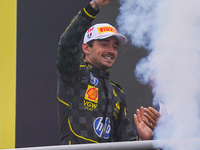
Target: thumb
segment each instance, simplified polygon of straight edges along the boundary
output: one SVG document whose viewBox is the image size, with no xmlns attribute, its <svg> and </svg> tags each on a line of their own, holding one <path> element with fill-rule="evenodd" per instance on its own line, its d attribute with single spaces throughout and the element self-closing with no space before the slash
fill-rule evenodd
<svg viewBox="0 0 200 150">
<path fill-rule="evenodd" d="M 134 114 L 134 121 L 136 126 L 140 125 L 139 124 L 139 120 L 138 122 L 137 116 L 138 115 Z"/>
</svg>

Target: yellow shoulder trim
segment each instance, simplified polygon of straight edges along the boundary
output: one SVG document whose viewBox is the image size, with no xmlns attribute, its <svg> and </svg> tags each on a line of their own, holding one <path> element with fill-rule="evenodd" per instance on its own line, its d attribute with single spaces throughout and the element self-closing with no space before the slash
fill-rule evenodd
<svg viewBox="0 0 200 150">
<path fill-rule="evenodd" d="M 114 84 L 114 83 L 110 81 L 111 85 L 113 85 L 117 87 L 118 88 L 118 90 L 119 88 L 122 93 L 124 93 L 123 90 L 118 87 L 118 86 L 115 85 L 117 84 Z"/>
<path fill-rule="evenodd" d="M 72 129 L 69 118 L 68 117 L 68 121 L 69 127 L 72 133 L 76 136 L 83 139 L 91 142 L 97 143 L 99 142 L 89 139 L 85 138 L 79 135 L 78 135 L 75 133 L 74 132 Z"/>
<path fill-rule="evenodd" d="M 69 106 L 69 104 L 63 101 L 58 97 L 56 98 L 62 103 L 68 106 Z"/>
<path fill-rule="evenodd" d="M 96 17 L 91 15 L 85 10 L 85 9 L 84 7 L 83 9 L 84 11 L 89 17 L 94 18 Z"/>
</svg>

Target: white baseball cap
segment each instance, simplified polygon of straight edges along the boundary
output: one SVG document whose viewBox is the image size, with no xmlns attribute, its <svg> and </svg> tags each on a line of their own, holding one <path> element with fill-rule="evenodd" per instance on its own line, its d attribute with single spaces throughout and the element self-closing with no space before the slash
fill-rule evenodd
<svg viewBox="0 0 200 150">
<path fill-rule="evenodd" d="M 109 37 L 114 36 L 118 39 L 119 45 L 122 45 L 127 43 L 127 39 L 124 35 L 120 34 L 118 34 L 117 30 L 111 25 L 107 23 L 98 23 L 100 24 L 96 24 L 88 29 L 85 34 L 83 43 L 86 43 L 92 40 L 104 39 Z"/>
</svg>

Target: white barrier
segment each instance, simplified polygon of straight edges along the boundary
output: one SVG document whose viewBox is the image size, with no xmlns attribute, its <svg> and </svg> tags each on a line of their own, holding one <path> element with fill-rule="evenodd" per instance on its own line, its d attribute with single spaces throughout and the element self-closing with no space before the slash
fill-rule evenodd
<svg viewBox="0 0 200 150">
<path fill-rule="evenodd" d="M 93 144 L 86 144 L 68 145 L 50 146 L 36 147 L 24 148 L 8 149 L 11 150 L 136 150 L 141 149 L 139 150 L 146 149 L 152 149 L 161 148 L 165 145 L 173 144 L 176 145 L 177 143 L 181 143 L 183 144 L 185 143 L 199 146 L 200 149 L 200 138 L 195 138 L 193 139 L 186 139 L 168 140 L 155 140 L 137 141 L 118 142 L 103 143 Z"/>
</svg>

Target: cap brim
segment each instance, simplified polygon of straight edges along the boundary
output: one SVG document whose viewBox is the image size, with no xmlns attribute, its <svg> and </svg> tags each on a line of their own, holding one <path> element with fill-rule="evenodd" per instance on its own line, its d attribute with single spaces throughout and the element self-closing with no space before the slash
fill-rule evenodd
<svg viewBox="0 0 200 150">
<path fill-rule="evenodd" d="M 127 39 L 124 35 L 120 34 L 110 34 L 106 35 L 102 35 L 98 37 L 96 37 L 96 40 L 100 39 L 104 39 L 112 36 L 116 37 L 118 39 L 119 45 L 123 45 L 127 43 Z"/>
<path fill-rule="evenodd" d="M 115 36 L 118 40 L 119 41 L 119 45 L 123 45 L 127 43 L 127 39 L 124 35 L 120 34 L 116 34 Z"/>
</svg>

